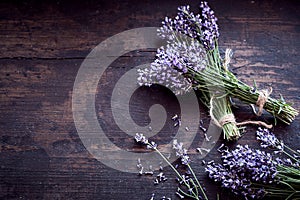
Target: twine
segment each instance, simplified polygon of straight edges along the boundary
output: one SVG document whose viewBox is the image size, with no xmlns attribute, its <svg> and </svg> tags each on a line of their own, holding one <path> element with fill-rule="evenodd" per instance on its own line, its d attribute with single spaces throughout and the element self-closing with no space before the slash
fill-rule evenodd
<svg viewBox="0 0 300 200">
<path fill-rule="evenodd" d="M 247 121 L 236 123 L 237 126 L 247 125 L 248 124 L 252 124 L 265 127 L 265 128 L 270 129 L 274 126 L 272 124 L 268 124 L 264 122 L 260 121 L 249 121 L 251 120 Z"/>
<path fill-rule="evenodd" d="M 227 114 L 223 116 L 218 122 L 221 127 L 223 127 L 225 124 L 230 123 L 231 123 L 235 124 L 236 122 L 235 118 L 233 114 Z"/>
<path fill-rule="evenodd" d="M 213 122 L 219 127 L 221 128 L 226 124 L 231 123 L 236 124 L 236 121 L 234 115 L 232 113 L 228 114 L 225 115 L 218 120 L 216 118 L 213 113 L 214 106 L 213 105 L 213 101 L 214 97 L 213 96 L 210 100 L 210 109 L 209 113 Z"/>
<path fill-rule="evenodd" d="M 211 117 L 213 121 L 217 126 L 221 128 L 225 125 L 229 123 L 235 124 L 235 125 L 239 126 L 243 125 L 252 124 L 265 127 L 269 129 L 270 129 L 274 126 L 261 121 L 252 121 L 250 120 L 242 122 L 237 123 L 235 117 L 232 113 L 224 115 L 218 121 L 215 117 L 213 113 L 213 107 L 214 109 L 213 102 L 213 97 L 214 99 L 213 95 L 210 100 L 210 110 L 209 112 Z M 257 105 L 259 109 L 257 113 L 256 113 L 255 109 L 254 111 L 257 116 L 261 116 L 263 111 L 263 108 L 268 99 L 269 95 L 271 94 L 273 90 L 271 86 L 269 90 L 265 89 L 260 91 L 259 94 L 256 104 Z M 228 70 L 229 62 L 230 64 L 232 51 L 231 49 L 226 49 L 225 54 L 224 63 L 223 68 L 224 66 L 225 71 Z"/>
<path fill-rule="evenodd" d="M 228 69 L 228 66 L 231 60 L 231 58 L 232 50 L 230 49 L 226 49 L 225 54 L 224 63 L 223 67 L 224 66 L 225 71 L 229 70 Z"/>
<path fill-rule="evenodd" d="M 265 127 L 266 128 L 270 129 L 274 126 L 272 124 L 270 125 L 262 121 L 252 121 L 250 120 L 242 122 L 237 123 L 235 117 L 232 113 L 228 114 L 225 115 L 218 120 L 215 117 L 213 113 L 214 106 L 213 105 L 213 101 L 214 97 L 213 96 L 210 100 L 210 115 L 213 121 L 218 127 L 223 128 L 223 126 L 229 123 L 236 124 L 234 125 L 240 126 L 250 124 L 252 124 Z"/>
<path fill-rule="evenodd" d="M 256 102 L 256 106 L 257 105 L 259 110 L 258 111 L 257 113 L 255 110 L 255 114 L 258 116 L 261 116 L 263 111 L 263 108 L 268 99 L 269 96 L 272 92 L 273 90 L 271 86 L 269 90 L 265 89 L 260 91 L 259 94 L 258 98 Z"/>
</svg>

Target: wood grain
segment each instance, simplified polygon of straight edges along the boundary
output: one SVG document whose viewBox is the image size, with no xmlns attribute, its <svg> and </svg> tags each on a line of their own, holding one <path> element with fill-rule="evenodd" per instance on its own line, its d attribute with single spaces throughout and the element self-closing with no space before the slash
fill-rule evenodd
<svg viewBox="0 0 300 200">
<path fill-rule="evenodd" d="M 178 199 L 175 194 L 177 184 L 171 169 L 166 168 L 165 173 L 169 180 L 156 186 L 153 183 L 154 177 L 120 172 L 106 166 L 93 157 L 86 149 L 79 138 L 73 119 L 72 110 L 72 92 L 75 79 L 81 64 L 90 51 L 102 41 L 113 35 L 126 30 L 139 27 L 159 26 L 162 19 L 166 16 L 174 16 L 179 5 L 190 4 L 195 11 L 198 5 L 197 1 L 134 1 L 88 1 L 84 2 L 74 1 L 4 1 L 0 3 L 0 168 L 0 199 L 150 199 L 153 192 L 156 200 L 164 196 Z M 260 88 L 272 86 L 274 90 L 272 96 L 277 97 L 281 94 L 299 110 L 300 106 L 299 54 L 300 20 L 299 12 L 300 6 L 296 0 L 280 1 L 252 1 L 214 0 L 209 2 L 219 19 L 221 37 L 220 42 L 222 48 L 231 47 L 234 52 L 231 69 L 242 80 L 251 85 L 255 79 Z M 110 94 L 114 85 L 123 74 L 135 66 L 152 61 L 156 50 L 144 50 L 126 54 L 115 61 L 109 68 L 99 82 L 97 92 L 96 104 L 98 121 L 107 131 L 107 136 L 119 147 L 136 152 L 143 151 L 131 138 L 120 130 L 114 122 L 110 108 Z M 164 89 L 156 88 L 153 92 L 141 91 L 133 98 L 131 106 L 131 114 L 136 123 L 145 125 L 149 122 L 147 107 L 155 102 L 165 105 L 169 117 L 178 112 L 179 108 L 175 98 Z M 216 199 L 216 193 L 220 193 L 222 199 L 240 199 L 230 195 L 208 179 L 195 148 L 199 146 L 203 139 L 203 134 L 200 130 L 189 150 L 193 161 L 192 165 L 211 199 Z M 300 137 L 299 116 L 292 125 L 286 126 L 280 123 L 275 127 L 274 132 L 289 145 L 294 148 L 298 148 Z M 236 143 L 231 143 L 228 145 L 247 144 L 256 147 L 255 134 L 256 127 L 249 126 L 243 137 Z M 169 143 L 169 136 L 177 131 L 169 119 L 163 132 L 155 137 L 160 143 Z M 234 110 L 239 120 L 256 119 L 250 112 L 249 107 Z M 200 105 L 201 118 L 207 128 L 209 124 L 209 118 L 203 105 Z M 214 148 L 204 160 L 218 159 L 219 155 Z M 216 146 L 224 142 L 221 137 Z M 268 121 L 272 120 L 264 116 Z"/>
</svg>

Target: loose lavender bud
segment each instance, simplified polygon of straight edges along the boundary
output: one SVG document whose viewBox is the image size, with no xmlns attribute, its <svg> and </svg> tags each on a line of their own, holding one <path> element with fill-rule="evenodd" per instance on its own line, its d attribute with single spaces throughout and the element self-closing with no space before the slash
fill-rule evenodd
<svg viewBox="0 0 300 200">
<path fill-rule="evenodd" d="M 177 143 L 179 142 L 175 139 L 173 142 L 173 149 L 177 150 L 176 151 L 176 156 L 180 157 L 181 159 L 182 164 L 184 165 L 188 165 L 190 161 L 190 159 L 188 155 L 187 154 L 187 148 L 186 150 L 183 146 L 183 143 Z"/>
<path fill-rule="evenodd" d="M 259 127 L 257 131 L 256 132 L 257 140 L 261 141 L 261 147 L 266 148 L 268 147 L 277 149 L 278 150 L 281 152 L 284 150 L 284 146 L 283 142 L 279 141 L 274 134 L 267 129 L 263 129 Z"/>
</svg>

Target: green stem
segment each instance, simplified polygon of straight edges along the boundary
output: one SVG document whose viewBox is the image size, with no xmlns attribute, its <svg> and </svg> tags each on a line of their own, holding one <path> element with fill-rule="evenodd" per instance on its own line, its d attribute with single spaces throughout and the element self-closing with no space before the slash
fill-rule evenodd
<svg viewBox="0 0 300 200">
<path fill-rule="evenodd" d="M 208 199 L 205 192 L 204 191 L 195 174 L 190 165 L 189 164 L 187 165 L 189 169 L 197 183 L 202 193 L 205 200 L 209 200 Z"/>
<path fill-rule="evenodd" d="M 258 98 L 261 92 L 257 91 L 252 91 L 252 87 L 251 87 L 237 79 L 236 76 L 229 71 L 221 71 L 221 73 L 217 72 L 210 67 L 208 67 L 202 71 L 194 71 L 193 69 L 189 68 L 188 72 L 184 75 L 189 78 L 194 80 L 195 86 L 203 84 L 213 86 L 209 88 L 215 92 L 225 91 L 224 92 L 233 97 L 238 98 L 245 103 L 250 104 L 256 104 Z M 285 123 L 290 124 L 295 118 L 299 113 L 293 107 L 286 103 L 281 100 L 277 100 L 269 97 L 264 105 L 264 109 L 271 114 Z"/>
<path fill-rule="evenodd" d="M 299 162 L 299 160 L 294 157 L 287 152 L 285 151 L 283 151 L 283 153 L 296 162 Z"/>
<path fill-rule="evenodd" d="M 180 174 L 176 169 L 163 154 L 156 148 L 154 148 L 155 150 L 163 159 L 172 169 L 176 174 L 183 182 L 188 189 L 191 189 L 190 185 L 186 183 L 186 181 Z M 191 191 L 192 193 L 194 198 L 198 200 L 199 200 L 199 198 L 193 191 L 192 189 Z M 151 145 L 150 142 L 149 145 Z"/>
<path fill-rule="evenodd" d="M 300 156 L 300 153 L 299 153 L 296 151 L 285 145 L 283 146 L 294 154 Z"/>
</svg>

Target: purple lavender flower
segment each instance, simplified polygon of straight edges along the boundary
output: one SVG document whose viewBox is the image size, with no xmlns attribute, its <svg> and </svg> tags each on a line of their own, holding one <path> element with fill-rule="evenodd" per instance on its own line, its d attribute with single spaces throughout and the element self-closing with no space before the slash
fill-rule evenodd
<svg viewBox="0 0 300 200">
<path fill-rule="evenodd" d="M 142 69 L 138 69 L 138 77 L 137 81 L 140 86 L 144 85 L 146 86 L 150 86 L 153 84 L 161 84 L 173 90 L 176 95 L 183 94 L 191 91 L 192 89 L 192 85 L 182 74 L 182 73 L 172 68 L 165 65 L 161 65 L 160 65 L 157 61 L 153 62 L 149 68 Z"/>
<path fill-rule="evenodd" d="M 201 17 L 202 21 L 201 26 L 202 35 L 201 40 L 202 41 L 204 46 L 208 49 L 213 49 L 214 47 L 215 41 L 218 39 L 219 35 L 218 27 L 217 23 L 217 19 L 214 14 L 214 11 L 209 7 L 207 2 L 201 2 L 200 6 L 201 12 Z"/>
<path fill-rule="evenodd" d="M 149 144 L 147 146 L 148 149 L 156 149 L 157 148 L 157 144 L 153 141 L 149 142 Z"/>
<path fill-rule="evenodd" d="M 216 182 L 220 182 L 222 186 L 229 189 L 236 194 L 244 196 L 246 198 L 258 198 L 262 197 L 265 193 L 263 188 L 256 189 L 251 187 L 251 183 L 265 183 L 269 184 L 275 182 L 275 177 L 277 173 L 276 164 L 273 158 L 270 154 L 263 151 L 258 150 L 254 150 L 250 148 L 246 145 L 244 146 L 238 145 L 236 149 L 232 151 L 225 151 L 222 156 L 222 164 L 213 163 L 207 166 L 206 169 L 210 178 Z"/>
<path fill-rule="evenodd" d="M 278 140 L 274 134 L 267 129 L 263 129 L 259 127 L 257 131 L 256 132 L 257 140 L 261 141 L 261 147 L 266 148 L 268 147 L 277 149 L 278 150 L 281 152 L 284 150 L 284 144 L 283 142 Z"/>
<path fill-rule="evenodd" d="M 177 143 L 179 142 L 175 139 L 173 142 L 173 149 L 177 150 L 176 151 L 176 156 L 180 157 L 181 159 L 182 164 L 184 165 L 188 165 L 190 161 L 190 159 L 188 155 L 187 154 L 187 148 L 186 150 L 183 146 L 183 143 Z"/>
<path fill-rule="evenodd" d="M 175 69 L 183 73 L 187 73 L 188 69 L 192 69 L 197 72 L 202 70 L 206 68 L 207 61 L 206 60 L 206 55 L 205 51 L 202 47 L 202 45 L 197 41 L 192 39 L 188 41 L 177 41 L 167 45 L 166 48 L 160 48 L 157 53 L 157 59 L 153 62 L 162 65 L 166 65 Z"/>
<path fill-rule="evenodd" d="M 136 132 L 135 140 L 136 142 L 141 143 L 147 145 L 147 149 L 155 149 L 157 148 L 157 144 L 153 141 L 149 141 L 143 134 L 137 133 Z"/>
<path fill-rule="evenodd" d="M 141 133 L 140 135 L 140 133 L 136 133 L 135 140 L 136 142 L 144 144 L 148 144 L 149 142 L 147 138 Z"/>
<path fill-rule="evenodd" d="M 190 11 L 190 7 L 188 6 L 182 6 L 178 8 L 178 12 L 176 17 L 173 19 L 166 17 L 164 21 L 162 23 L 163 26 L 158 30 L 158 35 L 162 38 L 164 38 L 172 41 L 176 39 L 176 33 L 183 34 L 192 38 L 197 39 L 201 37 L 201 31 L 199 25 L 201 25 L 201 22 L 200 15 L 194 15 L 194 13 Z"/>
<path fill-rule="evenodd" d="M 251 188 L 251 182 L 245 178 L 242 178 L 238 176 L 238 174 L 233 171 L 229 171 L 226 167 L 220 164 L 212 163 L 206 167 L 206 171 L 208 172 L 209 178 L 215 181 L 216 182 L 220 182 L 222 187 L 229 189 L 235 194 L 238 195 L 242 195 L 245 197 L 250 196 L 255 197 L 259 196 L 261 192 L 260 190 L 256 191 L 252 189 Z"/>
<path fill-rule="evenodd" d="M 185 41 L 175 41 L 171 44 L 167 44 L 166 47 L 162 47 L 157 50 L 156 59 L 152 64 L 150 68 L 142 69 L 138 70 L 138 85 L 144 85 L 149 86 L 154 83 L 162 84 L 174 90 L 176 94 L 183 94 L 190 91 L 192 88 L 192 84 L 190 79 L 184 77 L 183 74 L 187 73 L 188 69 L 191 69 L 195 71 L 200 71 L 206 68 L 207 62 L 206 53 L 201 44 L 197 40 L 189 39 Z"/>
<path fill-rule="evenodd" d="M 177 39 L 178 35 L 183 34 L 194 39 L 201 41 L 205 48 L 209 50 L 214 48 L 215 41 L 218 39 L 219 35 L 217 22 L 217 18 L 215 17 L 214 13 L 208 5 L 207 2 L 201 2 L 200 6 L 201 14 L 195 14 L 190 11 L 190 6 L 183 6 L 178 8 L 177 16 L 173 19 L 166 17 L 162 23 L 162 27 L 158 31 L 158 35 L 162 38 L 169 39 L 167 40 L 174 41 Z"/>
<path fill-rule="evenodd" d="M 236 149 L 230 152 L 229 152 L 222 156 L 224 166 L 226 166 L 231 170 L 233 170 L 244 177 L 252 181 L 264 183 L 270 183 L 274 182 L 274 178 L 277 173 L 276 166 L 273 161 L 273 157 L 268 153 L 258 150 L 254 150 L 248 147 L 248 145 L 242 146 L 238 145 Z"/>
</svg>

